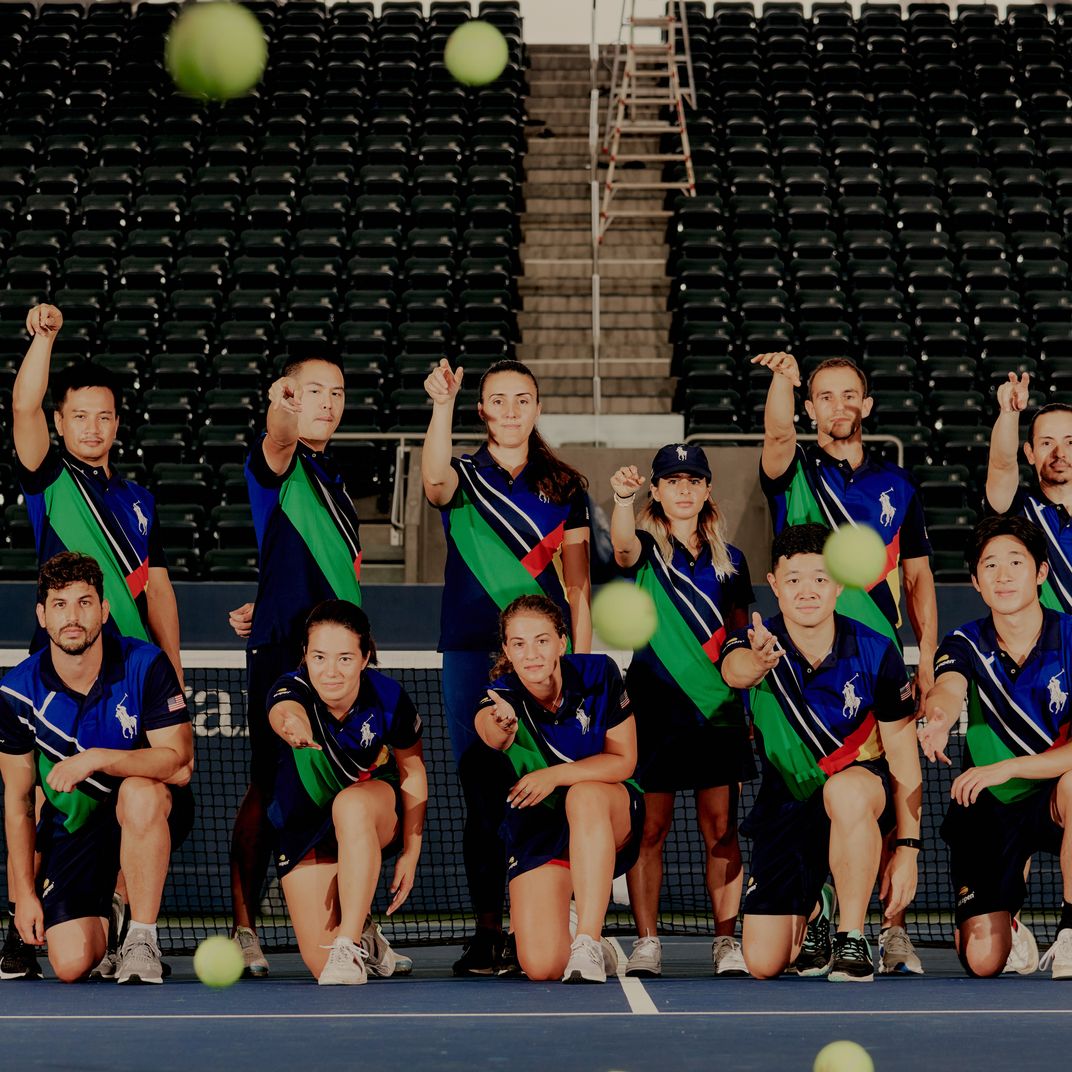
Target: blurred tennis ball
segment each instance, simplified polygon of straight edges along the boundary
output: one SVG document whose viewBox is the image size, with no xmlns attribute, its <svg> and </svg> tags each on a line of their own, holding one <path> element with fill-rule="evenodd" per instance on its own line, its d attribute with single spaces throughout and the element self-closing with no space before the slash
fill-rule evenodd
<svg viewBox="0 0 1072 1072">
<path fill-rule="evenodd" d="M 837 582 L 849 587 L 867 589 L 882 576 L 886 565 L 887 555 L 886 547 L 880 535 L 871 527 L 861 524 L 847 524 L 829 534 L 824 547 L 824 561 L 828 573 Z"/>
<path fill-rule="evenodd" d="M 212 988 L 225 988 L 236 982 L 242 975 L 244 968 L 243 955 L 235 941 L 221 935 L 205 938 L 198 947 L 193 958 L 193 965 L 195 973 L 202 983 Z"/>
<path fill-rule="evenodd" d="M 823 1047 L 816 1056 L 813 1066 L 813 1072 L 874 1072 L 874 1063 L 866 1050 L 854 1041 L 846 1040 L 838 1040 Z"/>
<path fill-rule="evenodd" d="M 173 22 L 165 44 L 165 64 L 176 86 L 185 93 L 202 98 L 224 101 L 247 94 L 262 79 L 267 59 L 267 42 L 259 21 L 248 9 L 229 0 L 212 0 L 187 7 Z"/>
<path fill-rule="evenodd" d="M 593 626 L 603 641 L 612 649 L 640 649 L 649 642 L 657 627 L 658 619 L 655 603 L 647 592 L 633 584 L 625 581 L 614 581 L 604 585 L 593 600 L 591 609 Z"/>
<path fill-rule="evenodd" d="M 502 33 L 494 26 L 482 20 L 471 20 L 460 25 L 451 33 L 444 50 L 444 63 L 451 74 L 457 81 L 470 86 L 483 86 L 495 81 L 502 73 L 509 59 L 509 50 L 507 42 Z"/>
</svg>

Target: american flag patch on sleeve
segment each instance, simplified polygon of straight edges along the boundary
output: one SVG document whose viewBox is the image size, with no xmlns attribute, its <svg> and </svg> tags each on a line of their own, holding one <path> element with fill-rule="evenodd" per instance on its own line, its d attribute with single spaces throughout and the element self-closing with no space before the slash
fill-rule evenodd
<svg viewBox="0 0 1072 1072">
<path fill-rule="evenodd" d="M 186 701 L 185 696 L 181 694 L 177 694 L 169 699 L 167 703 L 167 710 L 170 712 L 175 712 L 186 708 Z"/>
<path fill-rule="evenodd" d="M 630 701 L 627 693 L 623 688 L 621 695 L 621 707 L 623 710 L 630 708 Z"/>
<path fill-rule="evenodd" d="M 912 687 L 911 683 L 906 681 L 901 690 L 900 691 L 900 701 L 908 701 L 912 696 Z"/>
</svg>

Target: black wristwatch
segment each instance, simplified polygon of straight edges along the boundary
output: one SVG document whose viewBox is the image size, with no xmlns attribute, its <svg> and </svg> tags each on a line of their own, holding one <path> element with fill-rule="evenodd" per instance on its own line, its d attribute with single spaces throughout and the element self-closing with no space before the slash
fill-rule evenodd
<svg viewBox="0 0 1072 1072">
<path fill-rule="evenodd" d="M 909 837 L 904 838 L 899 838 L 894 841 L 895 848 L 905 847 L 918 850 L 922 850 L 922 842 L 919 838 Z"/>
</svg>

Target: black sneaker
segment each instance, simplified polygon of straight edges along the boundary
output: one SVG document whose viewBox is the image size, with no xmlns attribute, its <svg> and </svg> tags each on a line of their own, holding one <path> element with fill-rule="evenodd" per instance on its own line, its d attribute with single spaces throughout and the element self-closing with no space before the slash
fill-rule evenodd
<svg viewBox="0 0 1072 1072">
<path fill-rule="evenodd" d="M 470 939 L 464 943 L 462 955 L 453 965 L 453 975 L 458 976 L 492 976 L 498 973 L 504 941 L 502 932 L 483 928 L 478 928 Z"/>
<path fill-rule="evenodd" d="M 514 933 L 506 933 L 503 937 L 499 958 L 497 973 L 500 976 L 516 976 L 521 974 L 521 967 L 517 956 L 516 941 Z"/>
<path fill-rule="evenodd" d="M 832 950 L 830 931 L 830 922 L 836 900 L 833 889 L 830 885 L 825 885 L 821 894 L 819 914 L 808 923 L 803 943 L 793 968 L 798 975 L 804 977 L 821 977 L 827 975 L 830 969 Z"/>
<path fill-rule="evenodd" d="M 34 947 L 27 945 L 16 930 L 13 917 L 11 918 L 0 956 L 0 980 L 29 979 L 42 979 L 42 973 Z"/>
<path fill-rule="evenodd" d="M 859 930 L 836 934 L 833 946 L 833 954 L 828 979 L 834 982 L 871 982 L 874 978 L 874 967 L 871 947 Z"/>
</svg>

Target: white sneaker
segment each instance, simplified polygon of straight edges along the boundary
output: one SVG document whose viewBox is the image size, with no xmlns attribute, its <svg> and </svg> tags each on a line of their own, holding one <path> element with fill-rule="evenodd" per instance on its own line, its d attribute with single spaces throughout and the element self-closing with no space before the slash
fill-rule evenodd
<svg viewBox="0 0 1072 1072">
<path fill-rule="evenodd" d="M 369 915 L 358 943 L 366 955 L 366 967 L 369 974 L 385 978 L 393 975 L 397 967 L 397 958 L 395 952 L 384 936 L 378 924 Z M 409 966 L 412 970 L 412 961 Z"/>
<path fill-rule="evenodd" d="M 924 975 L 924 969 L 911 941 L 904 928 L 896 926 L 891 926 L 881 930 L 879 940 L 878 974 L 903 974 Z"/>
<path fill-rule="evenodd" d="M 1052 967 L 1051 977 L 1055 980 L 1061 980 L 1072 979 L 1072 929 L 1065 928 L 1059 931 L 1055 941 L 1039 961 L 1039 966 L 1044 970 Z"/>
<path fill-rule="evenodd" d="M 360 985 L 367 982 L 366 951 L 347 938 L 340 936 L 335 939 L 330 949 L 328 960 L 318 979 L 318 985 Z"/>
<path fill-rule="evenodd" d="M 637 939 L 633 943 L 633 950 L 628 959 L 625 974 L 634 977 L 661 977 L 661 940 L 655 936 L 645 936 Z"/>
<path fill-rule="evenodd" d="M 607 978 L 606 964 L 603 949 L 600 942 L 587 935 L 579 934 L 572 943 L 570 957 L 562 979 L 563 983 L 605 983 Z"/>
<path fill-rule="evenodd" d="M 715 936 L 712 945 L 712 959 L 715 976 L 748 976 L 748 972 L 740 942 L 731 936 Z"/>
<path fill-rule="evenodd" d="M 243 957 L 244 965 L 243 976 L 259 978 L 269 975 L 269 964 L 259 944 L 259 940 L 255 932 L 247 927 L 237 927 L 234 936 L 234 940 L 238 945 Z"/>
<path fill-rule="evenodd" d="M 1012 922 L 1012 943 L 1010 953 L 1001 974 L 1013 974 L 1029 975 L 1036 972 L 1040 963 L 1039 953 L 1036 940 L 1030 928 L 1021 921 L 1014 918 Z"/>
</svg>

